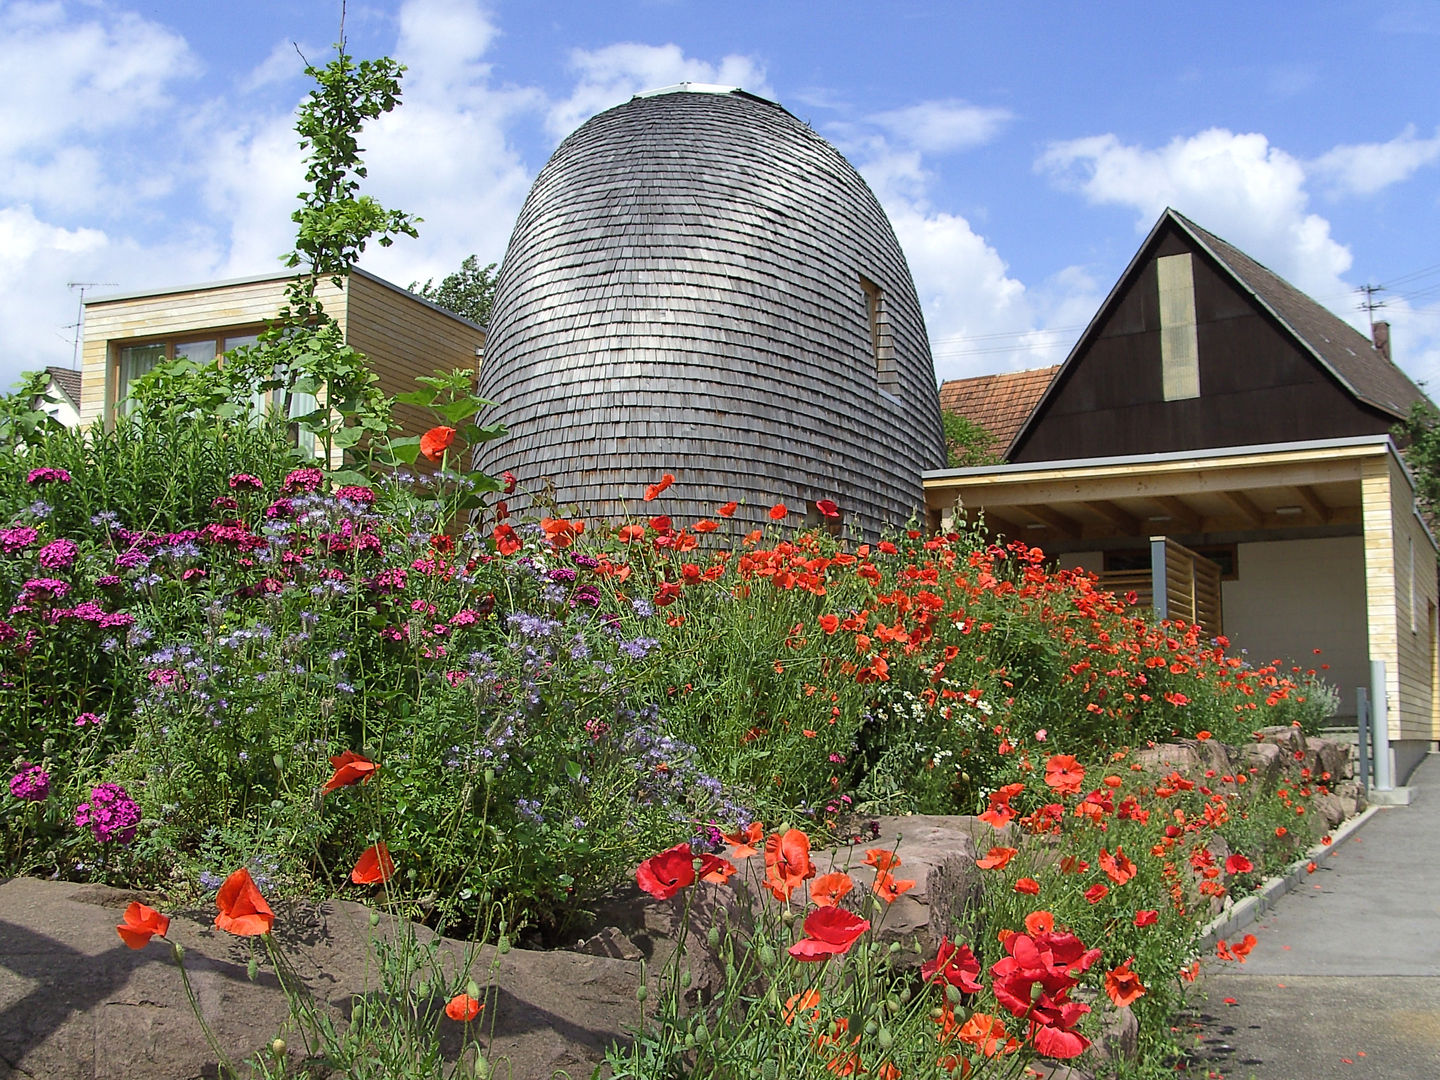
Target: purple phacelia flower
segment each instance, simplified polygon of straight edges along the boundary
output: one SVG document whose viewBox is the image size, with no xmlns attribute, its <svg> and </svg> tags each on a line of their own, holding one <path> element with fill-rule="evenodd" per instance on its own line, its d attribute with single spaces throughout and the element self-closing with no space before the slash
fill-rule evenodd
<svg viewBox="0 0 1440 1080">
<path fill-rule="evenodd" d="M 118 842 L 126 845 L 133 840 L 141 819 L 140 808 L 120 784 L 104 783 L 92 788 L 90 801 L 79 805 L 76 810 L 74 820 L 77 827 L 89 827 L 98 843 Z"/>
<path fill-rule="evenodd" d="M 35 802 L 44 801 L 48 796 L 51 780 L 50 774 L 41 766 L 29 763 L 22 763 L 18 771 L 9 781 L 9 790 L 12 796 L 18 799 Z"/>
</svg>

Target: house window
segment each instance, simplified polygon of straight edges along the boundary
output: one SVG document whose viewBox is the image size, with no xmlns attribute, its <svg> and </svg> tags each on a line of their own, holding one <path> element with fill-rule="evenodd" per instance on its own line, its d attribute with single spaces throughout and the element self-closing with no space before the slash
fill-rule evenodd
<svg viewBox="0 0 1440 1080">
<path fill-rule="evenodd" d="M 881 389 L 893 394 L 898 393 L 899 382 L 889 316 L 883 292 L 880 286 L 861 274 L 859 281 L 865 301 L 870 341 L 877 379 Z"/>
<path fill-rule="evenodd" d="M 114 376 L 116 412 L 127 415 L 131 409 L 129 388 L 133 382 L 162 362 L 183 357 L 200 364 L 213 362 L 224 353 L 258 343 L 258 332 L 238 332 L 232 331 L 203 336 L 192 334 L 176 339 L 121 346 L 117 349 Z M 257 390 L 251 397 L 255 413 L 284 408 L 288 421 L 309 414 L 317 408 L 317 399 L 311 394 L 292 393 L 283 401 L 281 392 Z M 315 451 L 315 437 L 291 423 L 291 435 L 302 449 Z"/>
<path fill-rule="evenodd" d="M 1200 397 L 1196 313 L 1191 253 L 1159 257 L 1156 261 L 1159 301 L 1163 398 L 1166 402 Z"/>
</svg>

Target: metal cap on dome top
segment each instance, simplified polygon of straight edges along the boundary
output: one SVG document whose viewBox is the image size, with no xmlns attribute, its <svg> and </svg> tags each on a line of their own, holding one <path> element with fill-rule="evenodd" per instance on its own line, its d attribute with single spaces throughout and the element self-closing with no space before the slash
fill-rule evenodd
<svg viewBox="0 0 1440 1080">
<path fill-rule="evenodd" d="M 681 92 L 723 94 L 733 93 L 739 91 L 740 87 L 687 81 L 677 83 L 662 87 L 639 92 L 633 95 L 633 98 L 649 98 L 671 93 Z"/>
</svg>

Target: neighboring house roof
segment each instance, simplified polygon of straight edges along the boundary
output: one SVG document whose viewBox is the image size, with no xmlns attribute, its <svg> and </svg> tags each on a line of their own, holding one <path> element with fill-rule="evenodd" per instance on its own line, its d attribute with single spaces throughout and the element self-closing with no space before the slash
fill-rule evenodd
<svg viewBox="0 0 1440 1080">
<path fill-rule="evenodd" d="M 1060 366 L 1055 365 L 1044 368 L 985 375 L 943 382 L 938 390 L 942 412 L 959 414 L 993 435 L 997 452 L 1008 447 L 1043 395 Z"/>
<path fill-rule="evenodd" d="M 1345 393 L 1362 405 L 1399 420 L 1407 417 L 1413 404 L 1427 400 L 1421 390 L 1363 334 L 1265 266 L 1171 208 L 1166 208 L 1092 319 L 1006 449 L 1006 458 L 1017 452 L 1036 424 L 1042 423 L 1050 401 L 1069 378 L 1074 365 L 1088 353 L 1109 320 L 1154 256 L 1161 239 L 1172 226 L 1209 257 L 1222 277 L 1230 279 L 1300 351 L 1312 358 Z"/>
<path fill-rule="evenodd" d="M 1424 394 L 1393 362 L 1380 353 L 1362 333 L 1261 264 L 1170 208 L 1165 213 L 1184 229 L 1285 325 L 1357 398 L 1403 419 L 1415 402 L 1424 400 Z"/>
<path fill-rule="evenodd" d="M 45 370 L 51 381 L 70 401 L 72 405 L 78 409 L 81 398 L 81 371 L 55 366 L 48 366 Z"/>
</svg>

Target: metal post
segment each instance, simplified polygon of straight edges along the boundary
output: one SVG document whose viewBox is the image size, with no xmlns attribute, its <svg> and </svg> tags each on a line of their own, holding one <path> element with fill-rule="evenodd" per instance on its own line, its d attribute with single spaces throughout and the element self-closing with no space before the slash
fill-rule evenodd
<svg viewBox="0 0 1440 1080">
<path fill-rule="evenodd" d="M 1369 705 L 1367 690 L 1362 686 L 1356 689 L 1357 707 L 1357 758 L 1359 782 L 1362 793 L 1368 793 L 1370 786 L 1371 747 Z"/>
<path fill-rule="evenodd" d="M 1374 744 L 1374 789 L 1380 791 L 1393 790 L 1388 729 L 1388 707 L 1386 685 L 1386 671 L 1384 661 L 1371 660 L 1372 727 Z"/>
<path fill-rule="evenodd" d="M 1165 537 L 1151 537 L 1152 610 L 1156 621 L 1164 621 L 1170 617 L 1168 590 L 1167 553 Z"/>
</svg>

